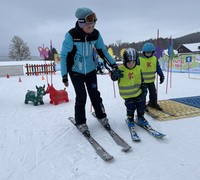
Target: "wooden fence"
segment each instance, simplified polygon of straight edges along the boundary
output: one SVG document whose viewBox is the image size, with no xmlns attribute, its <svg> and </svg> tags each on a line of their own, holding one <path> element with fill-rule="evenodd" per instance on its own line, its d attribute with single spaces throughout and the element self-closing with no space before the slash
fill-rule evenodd
<svg viewBox="0 0 200 180">
<path fill-rule="evenodd" d="M 25 66 L 26 70 L 26 74 L 29 76 L 30 75 L 35 75 L 46 74 L 50 74 L 56 72 L 55 65 L 56 67 L 55 63 L 50 63 L 52 64 L 26 64 Z"/>
</svg>

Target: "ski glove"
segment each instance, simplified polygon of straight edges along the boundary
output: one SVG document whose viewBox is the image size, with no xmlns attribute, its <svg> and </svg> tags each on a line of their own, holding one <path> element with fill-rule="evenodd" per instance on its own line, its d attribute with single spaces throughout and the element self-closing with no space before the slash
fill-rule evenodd
<svg viewBox="0 0 200 180">
<path fill-rule="evenodd" d="M 161 77 L 160 75 L 160 84 L 162 84 L 163 83 L 165 78 L 163 74 Z"/>
<path fill-rule="evenodd" d="M 115 64 L 111 66 L 113 70 L 116 69 L 118 69 L 118 65 L 116 64 Z"/>
<path fill-rule="evenodd" d="M 111 73 L 111 78 L 113 81 L 117 81 L 119 79 L 124 77 L 123 73 L 124 71 L 117 68 L 116 68 L 112 70 Z"/>
<path fill-rule="evenodd" d="M 65 76 L 62 76 L 62 81 L 67 88 L 69 84 L 68 83 L 68 79 L 67 75 L 63 75 Z"/>
</svg>

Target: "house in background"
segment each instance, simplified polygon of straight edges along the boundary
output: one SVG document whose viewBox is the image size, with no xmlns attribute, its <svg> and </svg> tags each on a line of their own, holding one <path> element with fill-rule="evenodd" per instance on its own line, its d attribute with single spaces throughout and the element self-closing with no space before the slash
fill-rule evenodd
<svg viewBox="0 0 200 180">
<path fill-rule="evenodd" d="M 188 54 L 193 53 L 200 53 L 200 43 L 191 43 L 189 44 L 183 44 L 178 47 L 177 50 L 179 54 L 187 54 L 190 53 Z"/>
</svg>

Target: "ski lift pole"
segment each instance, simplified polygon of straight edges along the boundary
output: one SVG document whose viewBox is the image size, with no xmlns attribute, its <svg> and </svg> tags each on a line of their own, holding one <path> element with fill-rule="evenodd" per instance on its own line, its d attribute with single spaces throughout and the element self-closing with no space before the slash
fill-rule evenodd
<svg viewBox="0 0 200 180">
<path fill-rule="evenodd" d="M 44 56 L 45 65 L 44 68 L 44 72 L 46 75 L 47 87 L 49 83 L 48 82 L 47 69 L 46 56 Z M 43 50 L 44 48 L 44 43 L 43 45 Z"/>
<path fill-rule="evenodd" d="M 166 93 L 167 95 L 168 88 L 168 84 L 169 72 L 169 68 L 170 58 L 168 58 L 168 63 L 167 72 L 167 76 L 166 89 Z"/>
<path fill-rule="evenodd" d="M 172 58 L 170 62 L 171 63 L 170 66 L 170 89 L 172 86 Z"/>
<path fill-rule="evenodd" d="M 156 72 L 156 87 L 157 97 L 158 95 L 158 76 Z M 159 46 L 159 29 L 157 29 L 157 41 L 156 42 L 158 48 Z"/>
<path fill-rule="evenodd" d="M 111 72 L 111 69 L 106 65 L 108 64 L 104 63 L 105 68 L 109 71 L 109 76 Z M 114 80 L 113 83 L 113 88 L 114 94 L 114 98 L 116 98 L 115 85 Z"/>
<path fill-rule="evenodd" d="M 51 84 L 53 84 L 53 80 L 52 76 L 53 70 L 53 63 L 52 65 L 53 58 L 52 45 L 52 40 L 50 40 L 50 53 L 51 67 Z"/>
<path fill-rule="evenodd" d="M 52 59 L 51 61 L 51 71 L 50 69 L 51 75 L 51 86 L 53 83 L 53 77 L 52 79 L 53 68 Z"/>
<path fill-rule="evenodd" d="M 158 76 L 156 72 L 156 87 L 157 97 L 158 95 Z"/>
<path fill-rule="evenodd" d="M 190 66 L 189 62 L 187 62 L 188 66 L 188 77 L 190 80 Z"/>
<path fill-rule="evenodd" d="M 113 83 L 113 88 L 114 94 L 114 98 L 116 98 L 115 85 L 114 80 Z"/>
<path fill-rule="evenodd" d="M 45 58 L 45 68 L 43 69 L 45 69 L 44 73 L 46 74 L 47 85 L 48 87 L 49 82 L 48 84 L 48 80 L 47 69 L 47 65 L 46 60 Z"/>
</svg>

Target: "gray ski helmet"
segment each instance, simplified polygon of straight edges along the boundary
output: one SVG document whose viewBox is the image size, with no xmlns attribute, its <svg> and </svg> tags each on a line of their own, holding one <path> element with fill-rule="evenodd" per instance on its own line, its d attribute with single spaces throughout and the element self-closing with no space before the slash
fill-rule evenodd
<svg viewBox="0 0 200 180">
<path fill-rule="evenodd" d="M 138 57 L 138 55 L 137 51 L 133 48 L 128 48 L 124 51 L 123 56 L 123 63 L 125 66 L 127 62 L 132 61 L 137 61 Z"/>
</svg>

